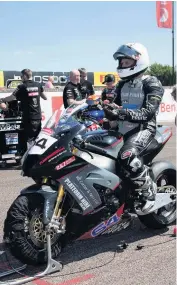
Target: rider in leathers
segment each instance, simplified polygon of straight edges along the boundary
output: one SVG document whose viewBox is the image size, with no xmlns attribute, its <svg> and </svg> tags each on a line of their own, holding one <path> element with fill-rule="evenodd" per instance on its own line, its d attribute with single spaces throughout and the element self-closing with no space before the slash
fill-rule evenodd
<svg viewBox="0 0 177 285">
<path fill-rule="evenodd" d="M 116 96 L 114 108 L 113 108 L 108 105 L 104 107 L 106 118 L 110 120 L 117 120 L 120 134 L 122 132 L 124 139 L 124 144 L 119 153 L 118 158 L 119 163 L 123 167 L 125 175 L 129 177 L 135 186 L 135 188 L 141 195 L 143 203 L 142 207 L 142 211 L 147 212 L 152 208 L 155 202 L 155 198 L 157 187 L 150 176 L 150 174 L 147 166 L 143 165 L 143 155 L 149 144 L 153 142 L 156 131 L 156 117 L 164 92 L 162 85 L 156 77 L 143 75 L 149 66 L 149 58 L 146 48 L 142 45 L 137 43 L 121 45 L 113 56 L 115 60 L 118 60 L 118 65 L 117 70 L 121 79 L 116 88 Z"/>
</svg>

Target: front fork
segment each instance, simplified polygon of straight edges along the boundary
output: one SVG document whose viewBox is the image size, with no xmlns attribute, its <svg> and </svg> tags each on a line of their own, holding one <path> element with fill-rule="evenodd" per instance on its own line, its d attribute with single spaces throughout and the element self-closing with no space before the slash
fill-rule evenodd
<svg viewBox="0 0 177 285">
<path fill-rule="evenodd" d="M 61 219 L 62 208 L 62 204 L 65 194 L 64 188 L 63 185 L 60 184 L 58 188 L 58 193 L 56 203 L 52 217 L 50 222 L 47 226 L 47 230 L 53 229 L 58 233 L 65 233 L 65 219 L 63 216 Z M 49 179 L 45 178 L 43 180 L 43 184 L 46 184 L 48 180 Z"/>
</svg>

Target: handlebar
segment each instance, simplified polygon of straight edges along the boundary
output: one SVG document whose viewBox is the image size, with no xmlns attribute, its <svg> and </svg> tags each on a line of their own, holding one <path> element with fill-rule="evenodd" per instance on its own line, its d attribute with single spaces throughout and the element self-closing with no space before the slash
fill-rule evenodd
<svg viewBox="0 0 177 285">
<path fill-rule="evenodd" d="M 111 159 L 116 160 L 116 158 L 108 154 L 107 151 L 99 147 L 89 143 L 87 143 L 83 140 L 79 138 L 79 141 L 74 143 L 74 146 L 80 150 L 81 151 L 88 153 L 91 157 L 93 160 L 93 157 L 91 153 L 88 152 L 90 151 L 96 154 L 103 155 L 106 157 L 110 158 Z"/>
<path fill-rule="evenodd" d="M 83 151 L 89 154 L 93 160 L 93 158 L 92 154 L 90 154 L 87 150 L 83 149 L 85 148 L 85 144 L 83 140 L 82 140 L 80 136 L 77 136 L 80 138 L 75 138 L 73 141 L 73 146 L 80 150 L 81 151 Z"/>
<path fill-rule="evenodd" d="M 89 150 L 95 152 L 102 154 L 107 154 L 107 151 L 99 147 L 89 143 L 85 143 L 84 141 L 84 148 Z"/>
</svg>

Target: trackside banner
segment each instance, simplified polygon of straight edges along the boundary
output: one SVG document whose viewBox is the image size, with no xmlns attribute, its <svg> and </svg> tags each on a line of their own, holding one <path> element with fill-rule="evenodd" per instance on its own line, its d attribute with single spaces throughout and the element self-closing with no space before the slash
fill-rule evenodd
<svg viewBox="0 0 177 285">
<path fill-rule="evenodd" d="M 67 72 L 61 72 L 43 71 L 33 71 L 33 80 L 36 82 L 40 83 L 44 86 L 48 80 L 49 76 L 53 76 L 54 81 L 53 84 L 55 86 L 65 86 L 69 80 L 69 71 Z M 21 81 L 21 72 L 19 71 L 0 71 L 0 87 L 16 88 L 18 86 L 19 82 L 20 79 Z M 89 81 L 93 84 L 94 80 L 94 73 L 92 72 L 88 72 L 87 75 Z M 10 87 L 9 85 L 10 83 Z"/>
<path fill-rule="evenodd" d="M 177 103 L 176 103 L 171 95 L 171 89 L 165 89 L 165 91 L 162 102 L 160 106 L 159 111 L 157 118 L 157 122 L 173 122 L 175 121 L 175 117 L 177 113 Z M 46 122 L 52 114 L 57 109 L 62 111 L 64 109 L 62 95 L 64 94 L 61 92 L 45 92 L 45 93 L 48 98 L 48 100 L 42 100 L 41 98 L 41 103 L 43 118 L 43 126 L 44 126 Z M 0 98 L 3 98 L 10 95 L 11 93 L 2 92 L 2 94 L 0 91 Z M 98 95 L 101 95 L 101 91 L 94 92 Z"/>
</svg>

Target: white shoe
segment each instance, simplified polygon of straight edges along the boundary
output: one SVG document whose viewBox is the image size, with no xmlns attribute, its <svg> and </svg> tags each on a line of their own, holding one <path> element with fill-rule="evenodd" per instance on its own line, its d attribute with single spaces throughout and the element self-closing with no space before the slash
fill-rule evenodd
<svg viewBox="0 0 177 285">
<path fill-rule="evenodd" d="M 151 186 L 146 193 L 144 193 L 145 194 L 144 197 L 146 201 L 145 200 L 145 204 L 142 208 L 143 213 L 144 212 L 148 212 L 154 205 L 155 203 L 155 199 L 157 191 L 157 187 L 156 183 L 152 182 Z M 142 195 L 143 193 L 143 192 L 142 190 Z"/>
<path fill-rule="evenodd" d="M 141 210 L 143 210 L 141 211 L 145 213 L 146 211 L 148 213 L 149 210 L 154 206 L 155 202 L 155 200 L 153 201 L 148 200 L 145 202 L 145 204 L 142 208 Z"/>
</svg>

